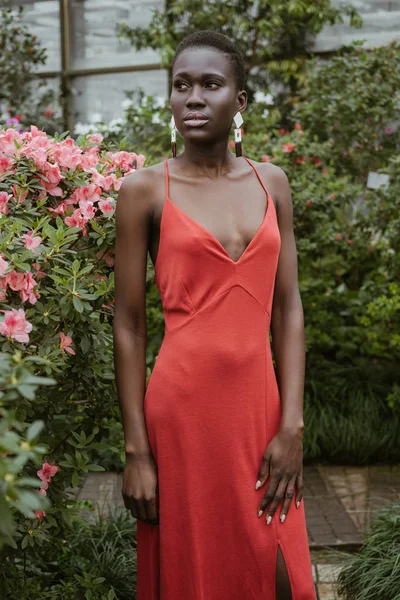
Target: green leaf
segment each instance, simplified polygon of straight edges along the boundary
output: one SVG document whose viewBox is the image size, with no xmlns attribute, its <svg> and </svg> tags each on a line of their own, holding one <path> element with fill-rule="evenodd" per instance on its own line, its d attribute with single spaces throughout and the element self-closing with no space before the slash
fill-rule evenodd
<svg viewBox="0 0 400 600">
<path fill-rule="evenodd" d="M 104 467 L 100 466 L 101 465 L 90 464 L 86 466 L 89 471 L 105 471 Z"/>
<path fill-rule="evenodd" d="M 73 304 L 75 308 L 78 313 L 82 313 L 84 309 L 83 303 L 82 303 L 80 299 L 75 296 L 73 296 Z"/>
<path fill-rule="evenodd" d="M 78 473 L 75 471 L 72 476 L 72 484 L 75 488 L 79 487 L 80 479 Z"/>
<path fill-rule="evenodd" d="M 30 441 L 37 437 L 37 436 L 43 428 L 45 424 L 43 421 L 39 420 L 32 423 L 32 424 L 29 428 L 26 435 L 27 440 Z"/>
</svg>

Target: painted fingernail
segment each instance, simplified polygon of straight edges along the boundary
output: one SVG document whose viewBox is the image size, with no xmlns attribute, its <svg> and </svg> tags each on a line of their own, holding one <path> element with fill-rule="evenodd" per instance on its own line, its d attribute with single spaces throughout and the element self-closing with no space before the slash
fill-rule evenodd
<svg viewBox="0 0 400 600">
<path fill-rule="evenodd" d="M 259 480 L 257 480 L 255 487 L 256 490 L 260 488 L 262 484 L 263 483 Z"/>
<path fill-rule="evenodd" d="M 267 519 L 267 525 L 268 525 L 270 524 L 272 520 L 272 516 L 270 514 Z"/>
<path fill-rule="evenodd" d="M 258 513 L 258 517 L 261 517 L 263 513 L 263 510 L 260 509 Z"/>
<path fill-rule="evenodd" d="M 300 501 L 297 501 L 296 503 L 296 507 L 299 508 L 300 504 Z"/>
<path fill-rule="evenodd" d="M 286 515 L 284 514 L 280 516 L 280 521 L 283 523 L 285 521 Z"/>
</svg>

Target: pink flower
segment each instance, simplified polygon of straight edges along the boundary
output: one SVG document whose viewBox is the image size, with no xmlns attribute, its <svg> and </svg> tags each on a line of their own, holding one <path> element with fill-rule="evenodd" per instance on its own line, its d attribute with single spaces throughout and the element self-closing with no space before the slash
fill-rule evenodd
<svg viewBox="0 0 400 600">
<path fill-rule="evenodd" d="M 0 276 L 4 275 L 5 272 L 9 266 L 9 264 L 0 254 Z"/>
<path fill-rule="evenodd" d="M 88 186 L 81 186 L 76 188 L 69 198 L 65 201 L 67 205 L 75 204 L 83 200 L 93 203 L 98 202 L 101 196 L 101 188 L 93 183 Z"/>
<path fill-rule="evenodd" d="M 122 170 L 126 171 L 132 167 L 134 162 L 136 162 L 136 168 L 140 168 L 143 164 L 145 159 L 144 155 L 137 155 L 134 153 L 123 151 L 112 154 L 108 153 L 113 164 L 118 167 Z"/>
<path fill-rule="evenodd" d="M 58 164 L 52 164 L 47 161 L 43 165 L 42 169 L 43 175 L 50 181 L 42 181 L 43 185 L 46 189 L 50 195 L 57 196 L 62 196 L 62 191 L 58 184 L 64 177 L 61 173 Z"/>
<path fill-rule="evenodd" d="M 24 284 L 24 273 L 19 273 L 14 270 L 10 272 L 6 275 L 6 277 L 8 286 L 14 291 L 19 291 L 23 288 Z"/>
<path fill-rule="evenodd" d="M 72 343 L 72 338 L 68 336 L 64 335 L 64 333 L 60 332 L 61 341 L 60 346 L 61 350 L 65 351 L 71 355 L 75 355 L 76 354 L 74 350 L 70 347 Z"/>
<path fill-rule="evenodd" d="M 40 296 L 41 295 L 37 292 L 32 291 L 37 284 L 33 276 L 30 272 L 26 272 L 24 275 L 23 287 L 20 290 L 20 297 L 23 302 L 29 301 L 31 304 L 35 304 Z"/>
<path fill-rule="evenodd" d="M 114 173 L 110 174 L 111 175 L 104 176 L 95 169 L 91 169 L 93 177 L 93 182 L 97 185 L 104 189 L 102 190 L 109 191 L 114 185 L 114 189 L 117 189 L 116 185 L 118 185 L 118 180 Z"/>
<path fill-rule="evenodd" d="M 109 197 L 105 199 L 100 200 L 98 204 L 100 209 L 103 214 L 109 214 L 109 215 L 113 214 L 115 207 L 113 198 Z"/>
<path fill-rule="evenodd" d="M 2 213 L 7 215 L 8 214 L 8 210 L 7 203 L 10 197 L 11 199 L 12 195 L 13 194 L 8 194 L 5 192 L 0 192 L 0 214 Z"/>
<path fill-rule="evenodd" d="M 322 166 L 322 162 L 318 157 L 314 157 L 312 160 L 313 164 L 316 166 Z"/>
<path fill-rule="evenodd" d="M 385 130 L 385 132 L 388 136 L 389 135 L 393 133 L 393 129 L 391 127 L 387 127 Z"/>
<path fill-rule="evenodd" d="M 0 174 L 9 170 L 10 170 L 13 165 L 13 161 L 14 162 L 12 158 L 8 156 L 0 155 Z"/>
<path fill-rule="evenodd" d="M 5 318 L 0 324 L 0 333 L 8 338 L 13 339 L 19 342 L 25 343 L 29 342 L 29 333 L 32 329 L 32 324 L 26 321 L 24 309 L 13 309 L 9 311 L 4 311 Z"/>
<path fill-rule="evenodd" d="M 289 131 L 283 128 L 280 128 L 279 130 L 279 134 L 283 136 L 284 135 L 288 134 L 289 132 Z"/>
<path fill-rule="evenodd" d="M 302 164 L 306 161 L 305 160 L 304 156 L 299 156 L 294 159 L 294 164 Z"/>
<path fill-rule="evenodd" d="M 45 462 L 45 463 L 42 464 L 42 468 L 36 472 L 40 480 L 48 484 L 52 483 L 51 482 L 51 478 L 55 476 L 56 473 L 60 470 L 59 466 Z"/>
<path fill-rule="evenodd" d="M 270 157 L 267 155 L 263 155 L 262 157 L 262 161 L 265 162 L 270 162 Z"/>
<path fill-rule="evenodd" d="M 42 520 L 45 515 L 46 515 L 45 511 L 41 510 L 35 510 L 34 513 L 38 520 Z"/>
<path fill-rule="evenodd" d="M 104 254 L 102 251 L 98 251 L 100 252 L 96 253 L 96 258 L 100 259 L 101 258 L 105 261 L 107 265 L 111 267 L 114 265 L 115 261 L 116 260 L 110 255 L 115 253 L 112 251 L 108 251 Z"/>
<path fill-rule="evenodd" d="M 39 236 L 33 236 L 33 232 L 32 231 L 25 234 L 23 236 L 23 240 L 24 238 L 26 248 L 30 250 L 33 250 L 39 246 L 42 240 L 43 239 Z M 38 251 L 34 253 L 38 254 Z"/>
<path fill-rule="evenodd" d="M 86 228 L 86 224 L 88 220 L 88 218 L 84 217 L 82 214 L 80 209 L 79 208 L 75 210 L 71 216 L 65 218 L 65 223 L 70 227 L 80 227 L 82 231 L 83 236 L 87 236 Z"/>
<path fill-rule="evenodd" d="M 92 202 L 84 200 L 80 200 L 79 202 L 79 206 L 83 217 L 87 219 L 88 220 L 93 218 L 95 214 L 95 209 Z"/>
<path fill-rule="evenodd" d="M 282 148 L 285 153 L 290 153 L 294 150 L 295 146 L 295 144 L 293 143 L 282 144 Z"/>
<path fill-rule="evenodd" d="M 103 140 L 103 136 L 99 133 L 94 133 L 89 136 L 89 141 L 95 143 L 100 144 Z"/>
</svg>

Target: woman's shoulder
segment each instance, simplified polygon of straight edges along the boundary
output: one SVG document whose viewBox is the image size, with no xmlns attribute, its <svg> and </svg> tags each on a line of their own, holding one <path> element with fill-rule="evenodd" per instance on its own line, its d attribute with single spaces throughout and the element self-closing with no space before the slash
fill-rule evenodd
<svg viewBox="0 0 400 600">
<path fill-rule="evenodd" d="M 263 174 L 272 179 L 278 182 L 287 180 L 287 176 L 284 170 L 280 167 L 271 162 L 263 162 L 265 161 L 260 162 L 252 159 L 247 159 L 250 160 L 260 173 L 260 175 Z"/>
<path fill-rule="evenodd" d="M 125 177 L 123 181 L 120 189 L 123 193 L 134 194 L 136 195 L 145 193 L 147 197 L 153 193 L 157 193 L 159 189 L 160 181 L 164 174 L 164 162 L 160 162 L 150 166 L 142 167 Z"/>
</svg>

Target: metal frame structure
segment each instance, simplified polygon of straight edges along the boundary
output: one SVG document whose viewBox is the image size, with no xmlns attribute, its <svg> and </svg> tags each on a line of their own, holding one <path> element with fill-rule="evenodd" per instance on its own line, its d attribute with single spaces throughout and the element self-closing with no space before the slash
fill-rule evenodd
<svg viewBox="0 0 400 600">
<path fill-rule="evenodd" d="M 141 71 L 162 70 L 166 68 L 159 63 L 155 63 L 136 65 L 130 65 L 114 67 L 105 67 L 77 69 L 71 68 L 70 22 L 70 12 L 69 8 L 70 0 L 59 0 L 60 24 L 61 56 L 61 70 L 53 71 L 43 71 L 37 74 L 39 78 L 51 78 L 56 77 L 60 78 L 61 84 L 61 92 L 63 100 L 62 106 L 63 114 L 63 125 L 65 130 L 72 131 L 72 106 L 71 83 L 72 79 L 76 77 L 94 75 L 105 75 L 115 73 L 127 73 L 137 71 Z"/>
</svg>

